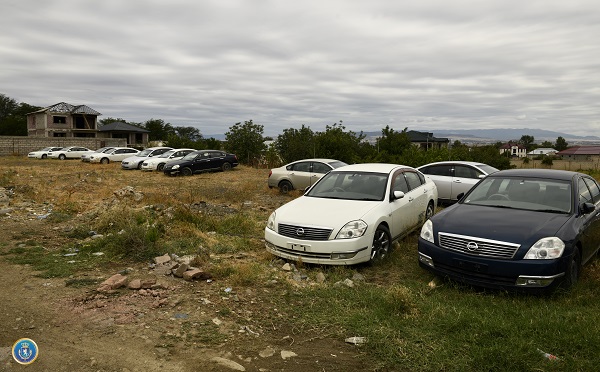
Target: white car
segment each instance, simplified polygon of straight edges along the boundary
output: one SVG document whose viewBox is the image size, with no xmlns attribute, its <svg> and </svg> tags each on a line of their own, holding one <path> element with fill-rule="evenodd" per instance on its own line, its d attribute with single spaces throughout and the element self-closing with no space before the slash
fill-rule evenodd
<svg viewBox="0 0 600 372">
<path fill-rule="evenodd" d="M 197 150 L 193 149 L 181 148 L 183 149 L 175 149 L 167 151 L 160 155 L 155 157 L 148 158 L 142 162 L 141 170 L 146 171 L 152 171 L 156 170 L 162 172 L 165 165 L 171 161 L 178 160 L 182 158 L 186 155 Z"/>
<path fill-rule="evenodd" d="M 315 183 L 318 179 L 331 170 L 337 168 L 348 165 L 341 161 L 333 159 L 318 159 L 306 159 L 293 162 L 278 168 L 271 169 L 268 178 L 268 184 L 269 188 L 278 187 L 283 194 L 295 189 L 303 190 Z"/>
<path fill-rule="evenodd" d="M 42 149 L 28 153 L 28 158 L 45 159 L 48 157 L 48 154 L 54 151 L 57 151 L 62 149 L 62 147 L 46 147 Z"/>
<path fill-rule="evenodd" d="M 389 254 L 394 241 L 405 236 L 422 225 L 434 212 L 437 205 L 437 189 L 433 181 L 415 169 L 407 166 L 392 164 L 355 164 L 331 170 L 316 183 L 302 196 L 282 206 L 273 212 L 268 219 L 265 229 L 265 244 L 268 251 L 285 259 L 317 264 L 347 265 L 370 261 L 384 260 Z"/>
<path fill-rule="evenodd" d="M 102 153 L 107 152 L 115 148 L 113 147 L 103 147 L 98 149 L 93 153 L 87 153 L 81 156 L 81 161 L 84 162 L 90 162 L 90 157 L 94 154 L 98 153 Z"/>
<path fill-rule="evenodd" d="M 141 169 L 143 162 L 149 158 L 158 156 L 162 154 L 167 151 L 174 149 L 170 147 L 152 147 L 143 150 L 136 155 L 129 157 L 125 159 L 121 162 L 121 169 Z"/>
<path fill-rule="evenodd" d="M 111 162 L 119 162 L 129 157 L 134 156 L 140 152 L 134 148 L 122 147 L 117 147 L 102 153 L 95 153 L 90 155 L 90 162 L 93 163 L 109 164 Z"/>
<path fill-rule="evenodd" d="M 48 154 L 48 158 L 55 159 L 63 160 L 68 159 L 81 159 L 81 156 L 85 154 L 94 153 L 95 151 L 89 149 L 84 147 L 74 146 L 66 147 L 60 150 L 54 151 Z"/>
<path fill-rule="evenodd" d="M 483 178 L 489 174 L 497 172 L 499 170 L 484 163 L 465 161 L 443 161 L 424 165 L 417 168 L 421 172 L 431 178 L 438 188 L 438 196 L 440 202 L 453 203 L 458 200 L 458 195 L 468 191 Z"/>
</svg>

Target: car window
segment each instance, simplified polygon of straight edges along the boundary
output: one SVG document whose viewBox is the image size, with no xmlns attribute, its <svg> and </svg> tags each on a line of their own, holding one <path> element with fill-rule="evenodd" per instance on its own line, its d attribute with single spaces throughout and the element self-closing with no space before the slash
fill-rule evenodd
<svg viewBox="0 0 600 372">
<path fill-rule="evenodd" d="M 475 179 L 479 178 L 479 174 L 484 174 L 471 167 L 462 165 L 456 165 L 455 168 L 454 173 L 455 177 L 468 178 Z"/>
<path fill-rule="evenodd" d="M 400 191 L 406 193 L 409 191 L 409 187 L 404 175 L 404 173 L 400 172 L 395 177 L 393 183 L 393 191 Z"/>
<path fill-rule="evenodd" d="M 407 172 L 404 172 L 406 180 L 407 180 L 410 190 L 413 190 L 422 185 L 420 177 L 415 172 L 409 171 L 405 171 Z"/>
<path fill-rule="evenodd" d="M 593 201 L 591 193 L 588 187 L 584 181 L 581 178 L 578 186 L 579 202 L 580 204 L 587 203 L 592 203 Z"/>
<path fill-rule="evenodd" d="M 600 200 L 600 189 L 598 185 L 595 180 L 588 178 L 584 178 L 584 181 L 588 187 L 591 193 L 592 198 L 594 203 L 598 203 Z"/>
<path fill-rule="evenodd" d="M 448 164 L 442 164 L 440 165 L 434 165 L 426 167 L 421 169 L 421 172 L 427 174 L 431 175 L 446 176 L 452 176 L 452 165 Z"/>
<path fill-rule="evenodd" d="M 292 164 L 288 170 L 293 171 L 306 172 L 310 172 L 310 162 L 300 162 L 298 163 Z"/>
<path fill-rule="evenodd" d="M 318 173 L 322 174 L 326 173 L 332 169 L 324 163 L 317 162 L 313 162 L 313 173 Z"/>
</svg>

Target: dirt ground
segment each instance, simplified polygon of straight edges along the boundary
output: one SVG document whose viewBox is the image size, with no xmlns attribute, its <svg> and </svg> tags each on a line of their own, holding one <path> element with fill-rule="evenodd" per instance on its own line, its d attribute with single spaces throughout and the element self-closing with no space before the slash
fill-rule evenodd
<svg viewBox="0 0 600 372">
<path fill-rule="evenodd" d="M 321 329 L 299 331 L 289 327 L 285 315 L 279 311 L 273 298 L 280 296 L 281 289 L 276 284 L 236 291 L 224 291 L 221 283 L 206 280 L 189 282 L 170 276 L 161 276 L 153 289 L 135 290 L 124 288 L 107 293 L 97 292 L 97 285 L 69 286 L 69 278 L 40 278 L 31 267 L 11 263 L 6 255 L 0 255 L 0 262 L 0 366 L 0 371 L 251 371 L 349 371 L 370 370 L 360 346 L 345 343 L 343 338 Z M 37 202 L 27 201 L 26 207 L 18 205 L 24 201 L 14 194 L 9 205 L 13 210 L 7 215 L 0 215 L 0 250 L 7 251 L 22 242 L 24 237 L 35 232 L 35 239 L 50 248 L 62 246 L 67 238 L 61 232 L 70 221 L 59 224 L 49 224 L 46 220 L 30 216 L 43 214 L 47 205 L 38 198 Z M 114 268 L 79 273 L 76 278 L 99 282 L 121 271 L 132 276 L 150 276 L 148 264 L 122 265 L 116 263 Z M 32 364 L 26 366 L 16 363 L 11 356 L 11 347 L 21 337 L 35 340 L 40 354 Z M 34 184 L 46 181 L 36 177 L 43 177 L 42 165 L 29 163 L 17 170 L 20 178 Z M 59 165 L 64 172 L 77 172 L 78 164 Z M 221 316 L 224 308 L 232 310 L 228 316 Z M 96 177 L 102 176 L 101 170 L 94 170 Z M 125 177 L 139 177 L 132 172 Z M 8 171 L 8 167 L 0 167 L 0 171 Z M 117 165 L 109 165 L 112 172 Z"/>
</svg>

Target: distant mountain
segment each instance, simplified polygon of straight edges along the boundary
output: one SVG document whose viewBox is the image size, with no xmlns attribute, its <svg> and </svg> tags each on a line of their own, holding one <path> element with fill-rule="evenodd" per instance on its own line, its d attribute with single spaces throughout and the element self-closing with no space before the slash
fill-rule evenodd
<svg viewBox="0 0 600 372">
<path fill-rule="evenodd" d="M 502 128 L 498 129 L 475 129 L 453 130 L 437 130 L 431 131 L 435 137 L 463 138 L 484 139 L 488 139 L 501 141 L 518 140 L 524 135 L 528 135 L 533 136 L 536 141 L 555 141 L 559 136 L 565 138 L 568 142 L 569 140 L 592 141 L 600 141 L 600 137 L 596 136 L 578 136 L 565 133 L 547 130 L 522 128 Z"/>
</svg>

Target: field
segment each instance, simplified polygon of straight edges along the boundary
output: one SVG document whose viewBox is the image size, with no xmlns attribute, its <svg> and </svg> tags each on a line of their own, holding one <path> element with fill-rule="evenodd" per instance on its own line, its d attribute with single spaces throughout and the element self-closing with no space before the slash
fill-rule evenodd
<svg viewBox="0 0 600 372">
<path fill-rule="evenodd" d="M 85 164 L 78 161 L 30 160 L 23 157 L 0 157 L 0 264 L 0 331 L 0 370 L 21 370 L 9 353 L 15 341 L 24 337 L 33 339 L 41 351 L 31 370 L 58 371 L 375 371 L 549 371 L 596 370 L 600 360 L 597 351 L 600 347 L 600 259 L 585 267 L 579 284 L 570 292 L 560 291 L 550 296 L 532 296 L 474 289 L 438 279 L 417 266 L 416 233 L 397 243 L 389 262 L 345 268 L 287 264 L 266 252 L 262 238 L 265 222 L 271 211 L 300 194 L 282 195 L 266 186 L 267 170 L 240 166 L 232 171 L 204 174 L 191 177 L 167 177 L 161 174 L 121 170 L 118 164 Z M 210 279 L 189 281 L 159 272 L 153 258 L 167 254 L 190 258 L 192 264 L 210 275 Z M 117 273 L 154 284 L 146 289 L 119 288 L 105 292 L 97 291 L 102 282 Z M 539 350 L 556 355 L 558 360 L 547 360 Z M 348 337 L 361 337 L 359 344 L 345 342 Z"/>
</svg>

